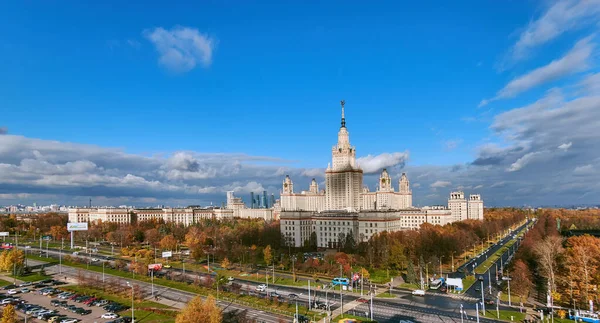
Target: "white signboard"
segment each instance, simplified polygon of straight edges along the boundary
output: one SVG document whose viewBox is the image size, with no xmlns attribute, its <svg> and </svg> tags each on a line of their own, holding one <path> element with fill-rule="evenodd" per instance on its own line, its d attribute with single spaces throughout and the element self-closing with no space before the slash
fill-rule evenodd
<svg viewBox="0 0 600 323">
<path fill-rule="evenodd" d="M 4 237 L 9 236 L 9 232 L 0 232 L 0 237 Z"/>
<path fill-rule="evenodd" d="M 87 222 L 84 222 L 80 223 L 67 223 L 67 230 L 70 231 L 87 231 L 88 229 L 88 224 Z"/>
<path fill-rule="evenodd" d="M 162 252 L 162 258 L 167 258 L 172 257 L 172 252 L 170 251 L 164 251 L 166 252 Z"/>
</svg>

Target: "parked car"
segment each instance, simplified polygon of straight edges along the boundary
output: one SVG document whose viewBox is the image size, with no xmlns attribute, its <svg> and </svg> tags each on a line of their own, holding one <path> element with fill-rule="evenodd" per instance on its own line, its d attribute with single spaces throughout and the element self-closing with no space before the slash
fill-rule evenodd
<svg viewBox="0 0 600 323">
<path fill-rule="evenodd" d="M 5 286 L 1 289 L 6 290 L 8 290 L 17 288 L 19 286 L 13 285 L 15 284 L 11 284 L 6 286 Z"/>
<path fill-rule="evenodd" d="M 19 292 L 15 289 L 11 289 L 7 291 L 8 296 L 9 295 L 13 295 L 18 293 Z"/>
<path fill-rule="evenodd" d="M 19 287 L 25 287 L 33 285 L 33 283 L 31 282 L 25 282 L 20 284 L 19 283 Z"/>
<path fill-rule="evenodd" d="M 20 293 L 30 293 L 28 292 L 32 291 L 27 288 L 24 288 L 20 290 Z"/>
<path fill-rule="evenodd" d="M 115 319 L 119 317 L 119 315 L 115 313 L 109 313 L 111 312 L 103 314 L 102 313 L 101 318 L 106 319 Z"/>
</svg>

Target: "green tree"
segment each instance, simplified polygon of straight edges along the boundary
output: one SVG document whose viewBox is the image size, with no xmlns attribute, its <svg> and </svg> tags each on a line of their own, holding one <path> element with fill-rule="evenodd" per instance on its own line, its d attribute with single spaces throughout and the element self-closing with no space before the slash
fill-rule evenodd
<svg viewBox="0 0 600 323">
<path fill-rule="evenodd" d="M 268 245 L 263 249 L 264 260 L 267 265 L 271 264 L 273 257 L 271 247 L 272 246 Z"/>
<path fill-rule="evenodd" d="M 413 264 L 412 261 L 408 261 L 407 276 L 406 274 L 407 280 L 407 282 L 411 284 L 415 284 L 417 283 L 417 279 L 415 269 Z"/>
<path fill-rule="evenodd" d="M 16 323 L 17 321 L 17 315 L 14 306 L 9 304 L 4 309 L 2 313 L 2 318 L 1 323 Z"/>
<path fill-rule="evenodd" d="M 390 242 L 391 246 L 390 247 L 390 254 L 388 260 L 388 267 L 394 269 L 398 270 L 402 269 L 402 266 L 406 259 L 404 246 L 396 239 L 392 239 Z"/>
<path fill-rule="evenodd" d="M 345 241 L 343 248 L 343 251 L 346 253 L 355 253 L 356 251 L 356 243 L 352 230 L 350 230 L 347 235 Z"/>
</svg>

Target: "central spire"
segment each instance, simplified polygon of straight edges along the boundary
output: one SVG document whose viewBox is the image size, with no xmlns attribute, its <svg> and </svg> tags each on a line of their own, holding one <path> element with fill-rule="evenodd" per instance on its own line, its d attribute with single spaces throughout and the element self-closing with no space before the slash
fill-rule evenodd
<svg viewBox="0 0 600 323">
<path fill-rule="evenodd" d="M 342 115 L 341 120 L 341 127 L 344 128 L 345 128 L 345 116 L 344 112 L 345 100 L 342 100 L 340 101 L 341 105 L 341 110 L 342 112 L 341 117 Z"/>
</svg>

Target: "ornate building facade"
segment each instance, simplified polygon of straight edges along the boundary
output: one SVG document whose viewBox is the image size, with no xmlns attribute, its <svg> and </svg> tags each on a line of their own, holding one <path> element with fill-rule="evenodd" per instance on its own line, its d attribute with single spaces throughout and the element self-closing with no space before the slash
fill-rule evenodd
<svg viewBox="0 0 600 323">
<path fill-rule="evenodd" d="M 464 214 L 462 205 L 454 201 L 454 191 L 449 202 L 449 207 L 429 207 L 417 208 L 412 205 L 412 193 L 406 172 L 401 174 L 396 191 L 387 169 L 383 169 L 376 189 L 373 193 L 363 183 L 363 171 L 356 161 L 356 149 L 351 145 L 345 118 L 345 102 L 341 101 L 342 112 L 340 128 L 338 132 L 337 144 L 332 147 L 332 161 L 325 170 L 325 190 L 320 190 L 314 178 L 311 183 L 308 191 L 295 192 L 292 179 L 287 174 L 283 181 L 281 195 L 280 227 L 286 244 L 299 247 L 307 243 L 316 243 L 317 247 L 334 248 L 343 244 L 348 237 L 352 237 L 356 242 L 365 241 L 374 235 L 386 231 L 390 232 L 402 230 L 418 229 L 423 223 L 442 225 L 469 218 L 469 209 L 465 199 Z M 472 208 L 473 218 L 483 219 L 483 202 L 478 195 L 471 195 L 475 203 Z"/>
</svg>

